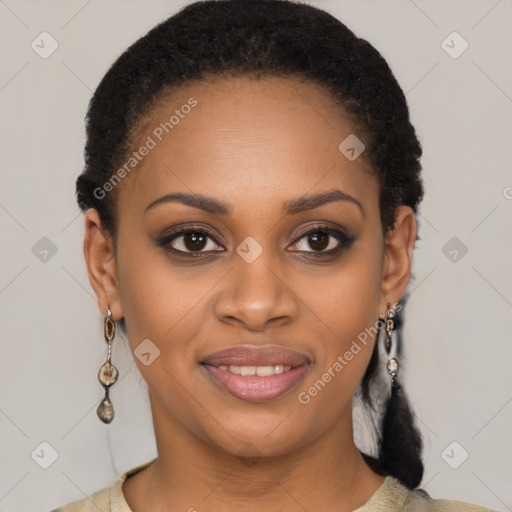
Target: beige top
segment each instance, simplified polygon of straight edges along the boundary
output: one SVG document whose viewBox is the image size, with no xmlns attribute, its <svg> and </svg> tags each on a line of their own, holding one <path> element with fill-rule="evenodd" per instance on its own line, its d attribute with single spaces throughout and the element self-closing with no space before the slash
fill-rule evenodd
<svg viewBox="0 0 512 512">
<path fill-rule="evenodd" d="M 422 489 L 410 490 L 393 477 L 388 476 L 369 500 L 362 506 L 358 508 L 353 512 L 413 512 L 417 511 L 424 512 L 498 512 L 491 509 L 458 501 L 438 499 L 433 499 Z M 96 492 L 88 497 L 56 509 L 50 512 L 132 512 L 125 499 L 122 490 L 122 486 L 125 480 L 143 469 L 156 460 L 151 460 L 126 472 L 118 478 L 112 486 Z"/>
</svg>

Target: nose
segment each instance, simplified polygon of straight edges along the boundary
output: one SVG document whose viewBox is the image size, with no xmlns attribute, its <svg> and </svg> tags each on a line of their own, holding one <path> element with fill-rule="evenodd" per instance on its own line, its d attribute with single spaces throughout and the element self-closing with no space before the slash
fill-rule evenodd
<svg viewBox="0 0 512 512">
<path fill-rule="evenodd" d="M 276 265 L 276 260 L 266 256 L 265 249 L 257 259 L 249 263 L 237 255 L 234 260 L 234 266 L 227 276 L 224 285 L 215 303 L 215 313 L 217 318 L 224 323 L 240 324 L 244 329 L 252 331 L 263 331 L 271 326 L 283 325 L 292 321 L 297 318 L 298 310 L 298 300 L 293 291 L 293 285 L 291 273 L 284 270 L 284 265 Z"/>
</svg>

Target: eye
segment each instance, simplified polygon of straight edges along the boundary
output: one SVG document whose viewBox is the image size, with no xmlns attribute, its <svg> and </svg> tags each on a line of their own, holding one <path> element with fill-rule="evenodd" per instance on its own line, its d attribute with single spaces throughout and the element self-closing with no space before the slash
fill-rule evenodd
<svg viewBox="0 0 512 512">
<path fill-rule="evenodd" d="M 192 226 L 189 227 L 178 229 L 166 236 L 158 242 L 158 245 L 169 248 L 171 251 L 179 253 L 198 253 L 225 250 L 221 247 L 219 250 L 219 246 L 212 236 L 203 228 L 195 228 Z"/>
<path fill-rule="evenodd" d="M 292 247 L 296 248 L 291 252 L 305 252 L 314 257 L 322 257 L 334 256 L 343 249 L 350 247 L 355 240 L 355 237 L 348 236 L 344 231 L 338 230 L 330 227 L 318 225 L 310 228 L 298 238 Z M 158 242 L 159 246 L 164 247 L 175 253 L 193 256 L 198 256 L 205 253 L 221 251 L 225 250 L 208 231 L 201 227 L 188 226 L 184 228 L 179 228 L 167 235 Z M 308 246 L 313 249 L 308 251 Z"/>
<path fill-rule="evenodd" d="M 332 256 L 338 253 L 344 248 L 348 248 L 355 241 L 355 237 L 348 236 L 347 234 L 340 230 L 324 226 L 313 226 L 298 238 L 292 247 L 296 247 L 296 252 L 303 252 L 312 253 L 311 255 L 315 257 L 322 256 Z M 308 245 L 313 250 L 307 250 Z"/>
</svg>

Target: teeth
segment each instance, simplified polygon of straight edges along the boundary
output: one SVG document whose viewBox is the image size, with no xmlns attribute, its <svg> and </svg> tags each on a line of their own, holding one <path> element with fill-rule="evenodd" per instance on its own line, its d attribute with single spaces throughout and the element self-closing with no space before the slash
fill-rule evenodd
<svg viewBox="0 0 512 512">
<path fill-rule="evenodd" d="M 274 367 L 272 366 L 258 366 L 256 369 L 256 374 L 259 376 L 269 376 L 274 374 Z"/>
<path fill-rule="evenodd" d="M 219 366 L 218 368 L 225 371 L 229 371 L 234 374 L 245 376 L 252 376 L 256 375 L 261 376 L 268 376 L 280 374 L 287 371 L 291 371 L 291 366 L 286 366 L 279 364 L 274 365 L 260 366 L 253 366 L 223 365 Z"/>
<path fill-rule="evenodd" d="M 256 367 L 254 366 L 241 366 L 240 369 L 240 374 L 243 376 L 248 376 L 255 375 L 256 373 Z"/>
</svg>

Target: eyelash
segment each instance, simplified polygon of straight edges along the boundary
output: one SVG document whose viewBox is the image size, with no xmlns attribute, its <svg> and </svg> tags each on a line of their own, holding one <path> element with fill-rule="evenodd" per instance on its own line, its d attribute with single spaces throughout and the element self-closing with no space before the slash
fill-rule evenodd
<svg viewBox="0 0 512 512">
<path fill-rule="evenodd" d="M 292 245 L 296 245 L 301 240 L 309 236 L 320 232 L 337 239 L 339 243 L 337 247 L 328 251 L 294 251 L 292 252 L 305 253 L 315 258 L 323 258 L 334 257 L 342 250 L 350 247 L 356 239 L 356 237 L 347 235 L 345 232 L 321 225 L 316 225 L 309 228 L 297 238 L 295 240 Z M 212 251 L 183 251 L 171 247 L 171 242 L 187 234 L 197 234 L 205 236 L 212 240 L 218 245 L 220 245 L 208 231 L 201 227 L 187 226 L 189 227 L 177 229 L 158 241 L 158 245 L 167 249 L 175 254 L 183 255 L 187 257 L 201 257 L 201 255 L 211 253 Z M 223 252 L 221 251 L 214 251 L 212 252 Z"/>
</svg>

